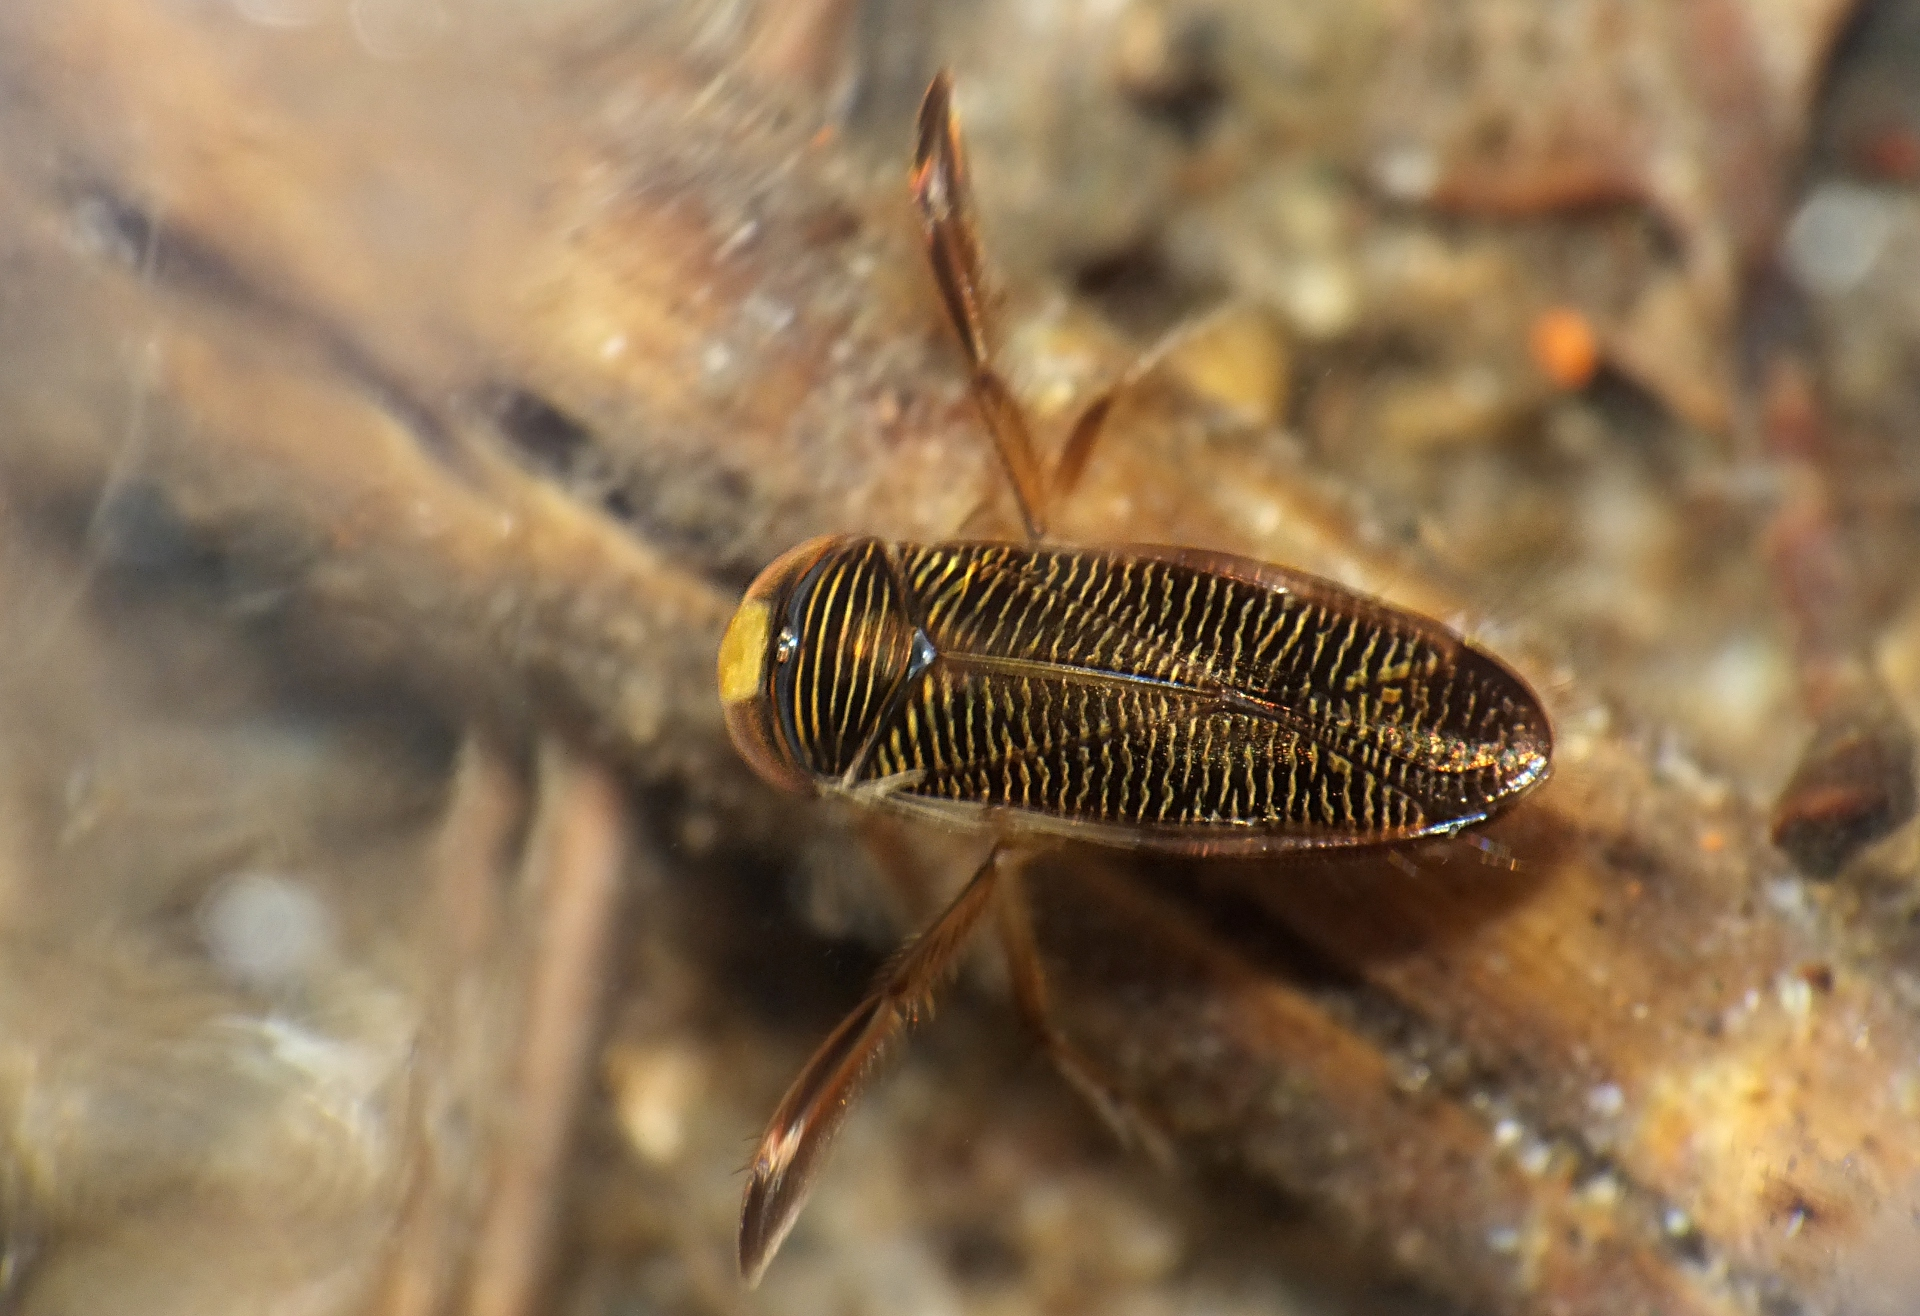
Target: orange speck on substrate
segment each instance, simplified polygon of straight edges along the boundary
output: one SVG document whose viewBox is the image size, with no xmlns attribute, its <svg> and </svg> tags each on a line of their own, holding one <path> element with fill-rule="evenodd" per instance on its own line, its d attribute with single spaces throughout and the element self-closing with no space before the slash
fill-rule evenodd
<svg viewBox="0 0 1920 1316">
<path fill-rule="evenodd" d="M 1724 833 L 1716 829 L 1709 829 L 1701 834 L 1699 841 L 1699 846 L 1702 852 L 1712 854 L 1721 852 L 1725 848 L 1726 840 Z"/>
<path fill-rule="evenodd" d="M 1593 326 L 1582 312 L 1568 307 L 1554 307 L 1541 312 L 1533 321 L 1528 336 L 1529 352 L 1536 365 L 1557 389 L 1576 392 L 1591 383 L 1600 364 L 1600 348 Z"/>
</svg>

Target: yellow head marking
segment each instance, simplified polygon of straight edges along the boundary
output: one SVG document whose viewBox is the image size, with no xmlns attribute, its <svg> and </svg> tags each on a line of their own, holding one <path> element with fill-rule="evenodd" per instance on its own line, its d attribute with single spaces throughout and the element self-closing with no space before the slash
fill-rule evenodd
<svg viewBox="0 0 1920 1316">
<path fill-rule="evenodd" d="M 738 703 L 760 694 L 768 642 L 770 615 L 766 602 L 750 599 L 740 606 L 725 632 L 719 651 L 718 668 L 721 699 L 727 703 Z"/>
</svg>

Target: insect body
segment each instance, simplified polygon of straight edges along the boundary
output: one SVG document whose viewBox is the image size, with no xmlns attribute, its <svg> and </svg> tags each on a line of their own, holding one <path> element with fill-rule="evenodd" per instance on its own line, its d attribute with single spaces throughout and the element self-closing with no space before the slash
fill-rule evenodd
<svg viewBox="0 0 1920 1316">
<path fill-rule="evenodd" d="M 1156 546 L 1078 547 L 1043 544 L 1045 498 L 1070 484 L 1105 419 L 1113 395 L 1097 398 L 1074 427 L 1050 482 L 1042 477 L 1021 411 L 990 365 L 963 155 L 942 74 L 923 103 L 913 180 L 936 282 L 973 367 L 972 394 L 1009 477 L 1027 530 L 1027 542 L 892 543 L 869 537 L 829 536 L 795 547 L 752 584 L 723 640 L 718 668 L 726 724 L 743 757 L 767 780 L 793 790 L 843 794 L 907 814 L 985 827 L 997 838 L 994 853 L 947 910 L 891 962 L 867 997 L 818 1049 L 776 1110 L 751 1163 L 739 1244 L 742 1275 L 756 1281 L 797 1215 L 819 1157 L 878 1054 L 912 1019 L 986 912 L 996 910 L 1016 1003 L 1066 1074 L 1117 1125 L 1127 1110 L 1049 1021 L 1044 981 L 1011 854 L 1057 837 L 1199 855 L 1376 846 L 1458 831 L 1486 819 L 1547 777 L 1552 733 L 1540 704 L 1518 675 L 1444 626 L 1317 578 L 1235 556 Z"/>
<path fill-rule="evenodd" d="M 1167 850 L 1241 853 L 1390 842 L 1449 832 L 1480 821 L 1537 782 L 1547 770 L 1550 732 L 1536 700 L 1515 675 L 1441 626 L 1319 580 L 1241 558 L 1169 548 L 1053 548 L 1004 543 L 895 544 L 838 536 L 805 544 L 764 572 L 729 630 L 722 666 L 727 715 L 737 743 L 761 775 L 786 785 L 871 792 L 893 807 L 951 821 L 998 821 L 1007 828 Z"/>
</svg>

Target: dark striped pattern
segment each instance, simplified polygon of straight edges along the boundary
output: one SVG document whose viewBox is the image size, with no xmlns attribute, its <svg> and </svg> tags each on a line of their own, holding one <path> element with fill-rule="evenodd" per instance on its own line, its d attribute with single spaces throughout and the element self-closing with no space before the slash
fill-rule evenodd
<svg viewBox="0 0 1920 1316">
<path fill-rule="evenodd" d="M 1545 776 L 1551 733 L 1535 698 L 1507 669 L 1436 624 L 1315 580 L 1244 560 L 1153 549 L 1049 549 L 1010 544 L 890 545 L 856 539 L 828 557 L 819 578 L 873 579 L 891 553 L 904 635 L 919 624 L 938 656 L 922 674 L 906 680 L 906 638 L 884 660 L 829 657 L 842 641 L 796 626 L 809 671 L 845 668 L 854 693 L 821 697 L 830 725 L 817 729 L 804 706 L 796 714 L 801 744 L 821 775 L 843 773 L 870 739 L 859 781 L 921 772 L 902 792 L 929 800 L 1032 811 L 1060 823 L 1123 830 L 1140 843 L 1194 844 L 1256 834 L 1266 846 L 1358 844 L 1432 833 L 1477 821 Z M 838 637 L 856 625 L 848 611 L 817 609 Z M 884 721 L 870 737 L 843 711 L 859 708 Z M 881 668 L 897 673 L 897 690 L 873 696 Z M 794 684 L 803 703 L 818 682 Z"/>
<path fill-rule="evenodd" d="M 869 741 L 908 667 L 912 632 L 884 546 L 875 540 L 856 540 L 822 558 L 799 582 L 786 608 L 785 630 L 774 660 L 774 700 L 789 747 L 798 765 L 820 777 L 840 778 Z"/>
</svg>

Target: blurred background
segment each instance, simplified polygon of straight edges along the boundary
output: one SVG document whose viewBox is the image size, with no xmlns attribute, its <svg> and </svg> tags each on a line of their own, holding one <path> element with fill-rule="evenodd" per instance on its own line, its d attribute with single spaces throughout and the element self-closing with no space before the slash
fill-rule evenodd
<svg viewBox="0 0 1920 1316">
<path fill-rule="evenodd" d="M 1906 1313 L 1920 1300 L 1920 876 L 1910 731 L 1920 703 L 1920 2 L 1819 0 L 26 0 L 0 17 L 0 1311 L 52 1313 L 567 1313 Z M 785 1084 L 897 943 L 939 908 L 983 846 L 769 792 L 726 744 L 712 675 L 720 630 L 756 570 L 804 537 L 843 530 L 922 540 L 1014 524 L 928 276 L 904 182 L 916 103 L 937 68 L 953 69 L 995 285 L 996 358 L 1051 448 L 1084 403 L 1151 356 L 1055 524 L 1060 538 L 1218 547 L 1330 576 L 1456 626 L 1525 672 L 1556 720 L 1555 779 L 1477 836 L 1344 861 L 1174 863 L 1092 850 L 1050 854 L 1029 878 L 1061 1025 L 1168 1142 L 1161 1160 L 1121 1148 L 1017 1025 L 995 954 L 981 953 L 851 1118 L 798 1229 L 755 1292 L 733 1273 L 742 1165 Z"/>
</svg>

